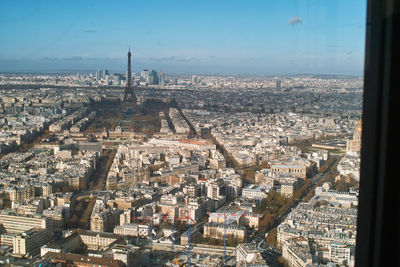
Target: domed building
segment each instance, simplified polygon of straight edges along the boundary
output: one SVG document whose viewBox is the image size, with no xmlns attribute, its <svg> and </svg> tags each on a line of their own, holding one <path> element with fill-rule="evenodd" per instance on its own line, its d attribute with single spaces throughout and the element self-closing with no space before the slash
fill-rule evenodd
<svg viewBox="0 0 400 267">
<path fill-rule="evenodd" d="M 355 128 L 352 139 L 347 141 L 346 147 L 346 151 L 356 152 L 360 152 L 361 150 L 361 143 L 362 125 L 362 121 L 361 119 Z"/>
</svg>

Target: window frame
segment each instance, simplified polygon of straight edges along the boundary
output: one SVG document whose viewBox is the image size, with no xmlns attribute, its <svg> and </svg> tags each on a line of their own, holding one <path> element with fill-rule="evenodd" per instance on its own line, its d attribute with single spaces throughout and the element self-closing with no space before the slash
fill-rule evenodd
<svg viewBox="0 0 400 267">
<path fill-rule="evenodd" d="M 367 0 L 366 46 L 365 53 L 364 88 L 362 123 L 362 137 L 359 204 L 358 211 L 355 267 L 372 266 L 393 266 L 393 262 L 398 262 L 397 255 L 400 251 L 399 247 L 400 221 L 397 212 L 399 208 L 397 173 L 396 173 L 394 153 L 398 151 L 396 146 L 398 142 L 395 133 L 394 123 L 396 119 L 395 114 L 395 89 L 400 90 L 399 75 L 394 69 L 398 65 L 400 44 L 398 36 L 400 32 L 400 1 L 394 0 Z"/>
</svg>

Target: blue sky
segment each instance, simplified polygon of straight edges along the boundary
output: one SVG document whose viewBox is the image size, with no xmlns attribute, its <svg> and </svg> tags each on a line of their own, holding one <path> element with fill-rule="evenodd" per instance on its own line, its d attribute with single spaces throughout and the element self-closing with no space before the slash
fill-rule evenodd
<svg viewBox="0 0 400 267">
<path fill-rule="evenodd" d="M 125 1 L 121 0 L 109 1 L 55 1 L 38 1 L 0 0 L 0 71 L 43 71 L 108 69 L 114 71 L 123 71 L 126 67 L 126 54 L 129 46 L 133 52 L 132 67 L 135 71 L 145 68 L 160 70 L 169 73 L 267 74 L 265 75 L 310 73 L 362 75 L 364 55 L 366 0 L 272 0 L 250 1 L 205 0 Z"/>
</svg>

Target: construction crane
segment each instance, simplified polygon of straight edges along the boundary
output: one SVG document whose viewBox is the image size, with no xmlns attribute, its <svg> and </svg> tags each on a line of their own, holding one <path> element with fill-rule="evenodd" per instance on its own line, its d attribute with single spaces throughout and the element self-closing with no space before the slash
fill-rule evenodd
<svg viewBox="0 0 400 267">
<path fill-rule="evenodd" d="M 224 248 L 223 263 L 225 266 L 226 262 L 226 247 L 227 239 L 226 241 L 227 233 L 227 213 L 224 213 Z"/>
<path fill-rule="evenodd" d="M 189 214 L 188 203 L 188 201 L 186 201 L 186 216 L 178 219 L 187 221 L 188 229 L 187 234 L 188 232 L 188 236 L 187 253 L 187 266 L 191 267 L 191 247 L 192 249 L 191 240 L 192 222 L 195 223 L 195 220 L 192 219 Z M 179 205 L 176 205 L 179 211 L 179 215 L 180 213 L 180 209 L 181 209 Z"/>
<path fill-rule="evenodd" d="M 171 218 L 172 219 L 171 224 L 171 251 L 173 254 L 174 250 L 175 236 L 175 234 L 174 236 L 175 228 L 175 219 L 179 218 L 176 216 L 170 216 L 167 218 Z M 175 205 L 178 209 L 179 212 L 179 205 L 175 204 Z M 174 213 L 175 215 L 175 212 Z"/>
<path fill-rule="evenodd" d="M 153 266 L 153 239 L 152 235 L 153 227 L 153 220 L 150 220 L 149 225 L 148 231 L 149 237 L 149 258 L 150 266 Z"/>
<path fill-rule="evenodd" d="M 191 265 L 191 253 L 190 255 L 191 249 L 191 223 L 188 219 L 187 224 L 188 222 L 188 237 L 187 254 L 187 265 L 190 267 Z"/>
<path fill-rule="evenodd" d="M 228 216 L 228 212 L 224 211 L 223 210 L 223 215 L 222 213 L 218 213 L 218 216 L 223 216 L 224 218 L 223 226 L 224 230 L 224 240 L 223 244 L 224 248 L 223 259 L 223 263 L 225 266 L 227 259 L 227 234 Z M 231 216 L 237 216 L 239 215 L 239 218 L 245 216 L 245 213 L 240 214 L 235 213 L 231 213 Z M 210 214 L 209 212 L 208 214 Z"/>
<path fill-rule="evenodd" d="M 187 257 L 187 265 L 191 267 L 191 247 L 192 249 L 191 240 L 191 231 L 192 223 L 196 223 L 195 222 L 188 214 L 184 217 L 174 216 L 161 215 L 155 214 L 156 215 L 149 216 L 145 216 L 131 217 L 132 219 L 141 220 L 147 220 L 142 223 L 143 224 L 149 224 L 148 232 L 149 248 L 149 262 L 151 267 L 153 264 L 153 229 L 153 221 L 154 217 L 157 217 L 163 219 L 172 219 L 172 231 L 174 231 L 174 221 L 177 220 L 182 220 L 182 221 L 186 220 L 188 224 L 188 234 Z M 174 252 L 174 243 L 175 239 L 173 235 L 172 234 L 171 243 L 171 252 Z M 180 209 L 181 208 L 177 205 L 178 209 Z"/>
<path fill-rule="evenodd" d="M 175 240 L 174 229 L 174 223 L 175 219 L 176 218 L 172 217 L 171 228 L 171 252 L 174 252 L 174 244 Z"/>
<path fill-rule="evenodd" d="M 149 262 L 150 266 L 153 266 L 153 239 L 152 235 L 153 229 L 153 216 L 142 216 L 138 217 L 131 217 L 134 219 L 149 219 L 146 221 L 142 223 L 149 223 L 148 233 L 149 243 Z"/>
<path fill-rule="evenodd" d="M 188 231 L 187 229 L 188 237 L 188 241 L 186 254 L 187 256 L 187 266 L 191 266 L 192 235 L 192 228 L 196 221 L 190 217 L 190 214 L 187 200 L 186 205 L 186 209 L 183 214 L 181 211 L 182 207 L 176 204 L 176 206 L 178 209 L 178 216 L 172 216 L 157 214 L 150 216 L 146 216 L 132 217 L 132 219 L 147 220 L 145 223 L 149 223 L 148 235 L 149 243 L 149 261 L 151 266 L 153 263 L 152 255 L 153 253 L 153 219 L 158 218 L 164 220 L 171 220 L 171 234 L 170 238 L 171 242 L 171 250 L 172 254 L 174 251 L 175 235 L 174 237 L 175 225 L 175 220 L 187 221 Z M 224 238 L 223 244 L 224 248 L 223 255 L 223 264 L 226 265 L 227 259 L 227 246 L 228 224 L 232 217 L 240 220 L 241 217 L 246 216 L 246 212 L 239 212 L 237 213 L 224 210 L 216 213 L 221 219 L 222 215 L 224 220 L 223 222 Z M 207 214 L 210 215 L 210 213 Z"/>
<path fill-rule="evenodd" d="M 191 266 L 192 234 L 192 225 L 196 223 L 190 216 L 188 207 L 182 217 L 181 211 L 181 207 L 178 205 L 176 205 L 179 211 L 179 216 L 172 216 L 157 214 L 150 216 L 144 216 L 132 217 L 132 219 L 143 220 L 143 224 L 147 223 L 149 227 L 148 229 L 149 251 L 149 262 L 152 267 L 153 261 L 153 222 L 154 218 L 158 218 L 164 220 L 171 220 L 171 252 L 174 253 L 174 246 L 175 238 L 173 234 L 175 230 L 175 220 L 187 221 L 188 231 L 187 229 L 188 237 L 188 241 L 186 254 L 187 256 L 187 266 Z M 221 213 L 217 213 L 217 215 L 224 218 L 223 226 L 224 230 L 224 239 L 223 244 L 224 248 L 223 257 L 223 264 L 225 265 L 227 261 L 227 231 L 229 218 L 232 218 L 232 216 L 239 216 L 239 218 L 245 216 L 245 213 L 234 213 L 223 211 Z M 210 213 L 207 214 L 210 215 Z"/>
</svg>

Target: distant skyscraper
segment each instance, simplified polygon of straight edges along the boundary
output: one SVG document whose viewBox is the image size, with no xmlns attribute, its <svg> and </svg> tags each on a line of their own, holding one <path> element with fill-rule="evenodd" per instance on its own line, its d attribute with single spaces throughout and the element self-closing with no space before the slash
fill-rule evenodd
<svg viewBox="0 0 400 267">
<path fill-rule="evenodd" d="M 198 77 L 196 75 L 192 75 L 192 83 L 193 85 L 198 83 Z"/>
<path fill-rule="evenodd" d="M 140 76 L 142 81 L 147 82 L 145 83 L 150 84 L 150 74 L 148 70 L 149 69 L 145 69 L 142 71 L 141 72 Z"/>
<path fill-rule="evenodd" d="M 118 75 L 114 75 L 114 83 L 115 85 L 119 85 L 120 83 L 120 76 Z"/>
<path fill-rule="evenodd" d="M 277 80 L 276 83 L 276 91 L 279 92 L 281 91 L 281 80 Z"/>
<path fill-rule="evenodd" d="M 159 79 L 156 71 L 154 70 L 152 70 L 151 73 L 150 77 L 151 79 L 151 84 L 156 85 L 160 84 L 159 83 Z"/>
<path fill-rule="evenodd" d="M 160 69 L 159 80 L 159 85 L 161 86 L 165 86 L 165 75 Z"/>
</svg>

